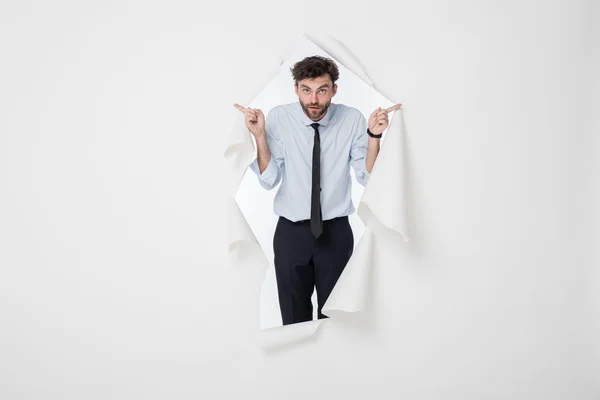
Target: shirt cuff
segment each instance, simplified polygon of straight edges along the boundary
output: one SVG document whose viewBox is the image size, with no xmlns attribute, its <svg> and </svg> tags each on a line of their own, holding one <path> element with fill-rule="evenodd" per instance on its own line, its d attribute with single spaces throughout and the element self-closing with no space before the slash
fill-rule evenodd
<svg viewBox="0 0 600 400">
<path fill-rule="evenodd" d="M 366 169 L 361 171 L 356 175 L 357 180 L 361 185 L 366 187 L 369 180 L 370 174 Z"/>
<path fill-rule="evenodd" d="M 260 182 L 265 184 L 268 186 L 272 186 L 272 182 L 276 179 L 277 175 L 277 167 L 274 160 L 272 156 L 265 170 L 260 174 L 260 169 L 258 165 L 258 160 L 256 159 L 250 164 L 250 168 L 257 176 Z"/>
</svg>

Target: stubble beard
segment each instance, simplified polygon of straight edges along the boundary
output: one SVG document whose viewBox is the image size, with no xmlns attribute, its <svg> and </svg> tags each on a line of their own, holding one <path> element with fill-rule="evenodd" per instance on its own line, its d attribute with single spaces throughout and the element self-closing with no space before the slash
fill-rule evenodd
<svg viewBox="0 0 600 400">
<path fill-rule="evenodd" d="M 320 120 L 325 114 L 331 102 L 330 100 L 328 103 L 321 107 L 320 105 L 308 104 L 301 103 L 302 107 L 304 111 L 310 119 L 315 120 Z M 315 106 L 320 107 L 318 110 L 314 110 L 309 108 L 311 106 Z"/>
</svg>

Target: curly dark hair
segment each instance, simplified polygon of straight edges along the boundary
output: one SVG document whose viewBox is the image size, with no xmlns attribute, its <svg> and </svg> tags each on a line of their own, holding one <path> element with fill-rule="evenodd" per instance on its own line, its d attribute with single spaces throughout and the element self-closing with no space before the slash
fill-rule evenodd
<svg viewBox="0 0 600 400">
<path fill-rule="evenodd" d="M 325 57 L 315 55 L 307 57 L 296 63 L 294 65 L 290 70 L 295 81 L 296 85 L 303 79 L 313 79 L 321 76 L 325 74 L 329 74 L 334 85 L 339 76 L 339 71 L 337 66 L 333 60 Z"/>
</svg>

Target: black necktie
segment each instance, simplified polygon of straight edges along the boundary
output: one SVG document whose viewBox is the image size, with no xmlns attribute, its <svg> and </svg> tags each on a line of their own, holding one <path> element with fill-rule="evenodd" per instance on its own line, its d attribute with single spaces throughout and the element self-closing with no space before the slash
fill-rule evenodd
<svg viewBox="0 0 600 400">
<path fill-rule="evenodd" d="M 314 129 L 315 133 L 314 138 L 312 168 L 312 181 L 311 204 L 311 219 L 310 217 L 311 232 L 316 239 L 321 235 L 323 228 L 320 198 L 320 137 L 318 128 L 319 124 L 317 123 L 310 124 Z"/>
</svg>

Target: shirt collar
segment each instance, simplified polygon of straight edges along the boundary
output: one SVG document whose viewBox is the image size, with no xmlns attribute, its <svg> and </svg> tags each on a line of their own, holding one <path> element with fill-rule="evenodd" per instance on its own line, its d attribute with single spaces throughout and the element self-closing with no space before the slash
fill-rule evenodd
<svg viewBox="0 0 600 400">
<path fill-rule="evenodd" d="M 327 126 L 331 122 L 333 115 L 335 112 L 336 103 L 330 103 L 326 113 L 319 121 L 314 121 L 309 118 L 305 113 L 299 101 L 295 105 L 295 109 L 296 113 L 302 122 L 305 126 L 309 126 L 315 122 L 322 126 Z"/>
</svg>

